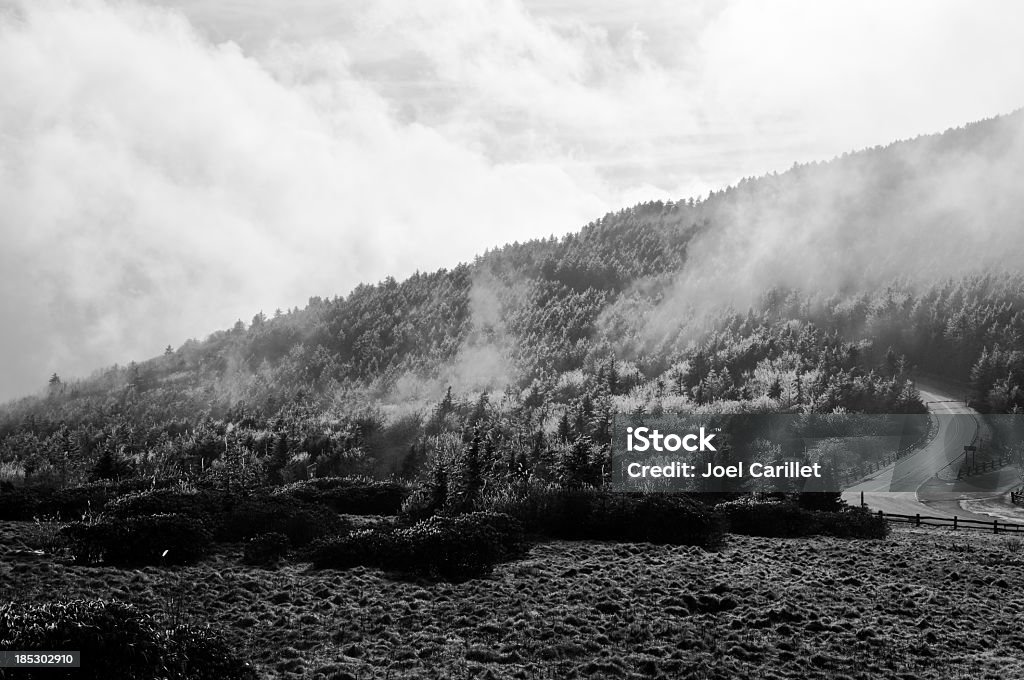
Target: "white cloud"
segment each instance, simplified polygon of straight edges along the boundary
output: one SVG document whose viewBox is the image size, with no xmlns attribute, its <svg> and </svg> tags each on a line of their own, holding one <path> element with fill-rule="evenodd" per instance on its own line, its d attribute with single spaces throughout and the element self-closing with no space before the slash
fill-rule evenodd
<svg viewBox="0 0 1024 680">
<path fill-rule="evenodd" d="M 641 200 L 701 194 L 746 176 L 1003 112 L 1024 104 L 1024 45 L 1015 34 L 1024 6 L 1014 2 L 847 3 L 675 2 L 520 2 L 516 0 L 221 2 L 202 0 L 0 2 L 0 133 L 0 262 L 6 275 L 0 305 L 6 328 L 0 339 L 0 399 L 43 385 L 49 372 L 84 373 L 99 365 L 146 356 L 264 309 L 302 304 L 309 295 L 344 294 L 357 283 L 450 265 L 500 243 L 573 230 L 610 209 Z"/>
<path fill-rule="evenodd" d="M 249 317 L 258 310 L 303 303 L 309 295 L 344 294 L 359 282 L 455 264 L 497 242 L 570 230 L 609 206 L 554 165 L 493 162 L 421 124 L 397 122 L 388 103 L 348 73 L 347 55 L 338 45 L 280 46 L 260 63 L 232 43 L 213 45 L 199 38 L 180 14 L 135 5 L 82 2 L 21 5 L 0 23 L 0 137 L 3 148 L 0 181 L 5 286 L 0 296 L 0 312 L 14 330 L 2 335 L 3 397 L 42 386 L 50 370 L 81 375 L 100 365 L 154 355 L 163 347 Z"/>
<path fill-rule="evenodd" d="M 823 153 L 832 154 L 936 131 L 1024 106 L 1024 47 L 1017 30 L 1024 18 L 1024 4 L 1002 0 L 975 2 L 947 0 L 890 3 L 881 0 L 853 3 L 841 0 L 762 2 L 755 0 L 732 0 L 701 35 L 701 68 L 708 95 L 708 108 L 752 135 L 765 136 L 770 145 L 785 140 L 806 146 L 795 160 L 810 160 Z"/>
</svg>

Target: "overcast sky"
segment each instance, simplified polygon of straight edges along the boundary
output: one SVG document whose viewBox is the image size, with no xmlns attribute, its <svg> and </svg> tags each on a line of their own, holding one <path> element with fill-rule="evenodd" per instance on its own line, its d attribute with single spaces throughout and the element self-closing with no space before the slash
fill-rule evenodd
<svg viewBox="0 0 1024 680">
<path fill-rule="evenodd" d="M 605 213 L 643 200 L 687 198 L 763 173 L 1011 111 L 1024 105 L 1024 2 L 870 2 L 669 2 L 470 0 L 328 0 L 0 1 L 0 319 L 0 400 L 41 389 L 52 372 L 71 377 L 116 362 L 147 358 L 259 312 L 304 305 L 310 295 L 344 295 L 358 283 L 450 266 L 501 243 L 572 231 Z"/>
</svg>

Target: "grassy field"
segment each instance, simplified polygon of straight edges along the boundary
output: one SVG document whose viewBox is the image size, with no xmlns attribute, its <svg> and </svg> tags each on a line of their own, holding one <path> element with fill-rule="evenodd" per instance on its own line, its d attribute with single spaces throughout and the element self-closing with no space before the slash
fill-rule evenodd
<svg viewBox="0 0 1024 680">
<path fill-rule="evenodd" d="M 0 597 L 41 602 L 61 597 L 116 598 L 139 605 L 167 619 L 209 625 L 227 635 L 267 678 L 912 678 L 1024 678 L 1024 624 L 1024 551 L 1018 538 L 960 531 L 899 528 L 883 541 L 853 541 L 829 538 L 777 539 L 732 536 L 718 553 L 685 547 L 587 542 L 554 542 L 536 545 L 526 559 L 498 566 L 492 577 L 456 584 L 401 580 L 373 570 L 312 571 L 306 563 L 265 570 L 240 565 L 241 548 L 228 548 L 200 565 L 185 568 L 124 570 L 76 566 L 22 552 L 35 529 L 30 523 L 0 522 Z"/>
</svg>

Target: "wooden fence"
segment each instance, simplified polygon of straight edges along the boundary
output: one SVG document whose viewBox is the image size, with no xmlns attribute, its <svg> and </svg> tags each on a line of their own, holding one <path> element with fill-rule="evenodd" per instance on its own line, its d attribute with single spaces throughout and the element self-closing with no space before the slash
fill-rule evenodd
<svg viewBox="0 0 1024 680">
<path fill-rule="evenodd" d="M 991 521 L 967 519 L 955 516 L 951 518 L 947 517 L 938 517 L 924 516 L 919 514 L 909 515 L 886 513 L 880 510 L 876 512 L 879 517 L 889 522 L 907 524 L 915 526 L 927 526 L 950 527 L 955 530 L 960 529 L 967 529 L 990 530 L 994 533 L 1023 533 L 1024 525 L 995 519 Z"/>
<path fill-rule="evenodd" d="M 856 468 L 835 471 L 836 476 L 842 488 L 849 487 L 861 482 L 907 455 L 915 452 L 928 443 L 935 434 L 936 428 L 936 419 L 930 419 L 928 429 L 916 440 L 911 444 L 889 454 L 876 461 L 865 461 Z"/>
<path fill-rule="evenodd" d="M 1002 468 L 1015 461 L 1014 456 L 1010 454 L 1001 454 L 998 458 L 985 460 L 970 466 L 965 465 L 961 465 L 956 476 L 958 480 L 967 477 L 981 474 Z"/>
</svg>

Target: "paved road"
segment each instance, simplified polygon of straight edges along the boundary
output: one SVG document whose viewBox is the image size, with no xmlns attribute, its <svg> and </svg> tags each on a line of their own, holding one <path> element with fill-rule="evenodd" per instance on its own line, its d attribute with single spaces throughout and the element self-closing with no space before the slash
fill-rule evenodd
<svg viewBox="0 0 1024 680">
<path fill-rule="evenodd" d="M 1010 468 L 963 480 L 945 481 L 936 475 L 951 479 L 955 474 L 948 474 L 958 467 L 957 460 L 963 458 L 964 446 L 974 443 L 981 427 L 976 413 L 956 397 L 933 385 L 919 381 L 918 388 L 938 424 L 936 434 L 925 446 L 845 491 L 842 497 L 850 504 L 859 504 L 862 491 L 866 505 L 872 509 L 897 514 L 918 514 L 945 517 L 959 516 L 970 519 L 990 520 L 994 517 L 1024 521 L 1024 514 L 1003 501 L 1007 491 L 1021 483 L 1017 470 Z"/>
</svg>

